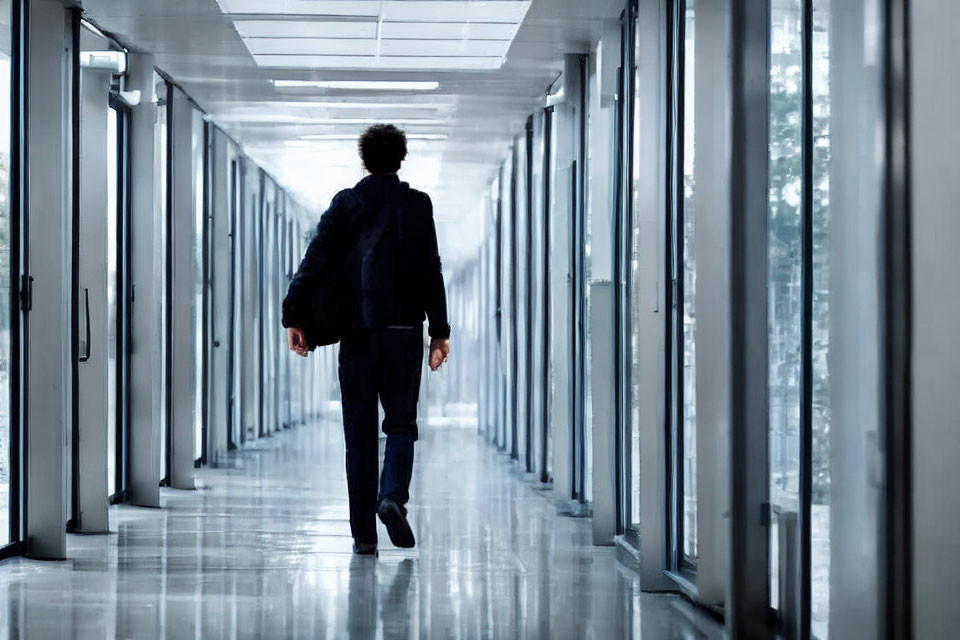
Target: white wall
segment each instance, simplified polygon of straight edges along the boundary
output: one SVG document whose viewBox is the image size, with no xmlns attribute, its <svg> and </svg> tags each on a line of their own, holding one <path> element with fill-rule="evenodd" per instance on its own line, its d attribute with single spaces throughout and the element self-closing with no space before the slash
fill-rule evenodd
<svg viewBox="0 0 960 640">
<path fill-rule="evenodd" d="M 44 122 L 47 126 L 31 126 L 28 133 L 29 163 L 27 170 L 30 229 L 25 241 L 28 253 L 25 269 L 33 278 L 33 307 L 25 318 L 30 337 L 26 354 L 28 369 L 26 408 L 28 412 L 26 500 L 29 507 L 26 535 L 29 554 L 45 558 L 63 558 L 66 552 L 65 531 L 65 510 L 67 506 L 67 462 L 66 435 L 72 419 L 71 404 L 71 219 L 70 46 L 70 17 L 59 0 L 35 0 L 30 8 L 29 95 L 29 119 L 30 123 Z"/>
</svg>

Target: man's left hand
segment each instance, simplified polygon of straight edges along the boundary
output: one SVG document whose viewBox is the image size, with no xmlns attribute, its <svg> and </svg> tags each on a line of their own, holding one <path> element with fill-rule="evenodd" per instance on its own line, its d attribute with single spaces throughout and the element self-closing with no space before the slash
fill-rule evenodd
<svg viewBox="0 0 960 640">
<path fill-rule="evenodd" d="M 434 339 L 431 341 L 430 352 L 429 365 L 432 371 L 436 371 L 445 363 L 449 360 L 451 345 L 449 339 Z"/>
</svg>

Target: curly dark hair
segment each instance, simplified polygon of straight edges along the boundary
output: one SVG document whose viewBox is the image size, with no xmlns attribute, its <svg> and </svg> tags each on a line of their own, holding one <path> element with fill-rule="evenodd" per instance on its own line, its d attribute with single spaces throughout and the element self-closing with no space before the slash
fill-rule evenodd
<svg viewBox="0 0 960 640">
<path fill-rule="evenodd" d="M 359 154 L 367 170 L 371 173 L 396 173 L 407 154 L 407 141 L 404 132 L 390 124 L 375 124 L 366 129 L 361 135 L 358 142 Z"/>
</svg>

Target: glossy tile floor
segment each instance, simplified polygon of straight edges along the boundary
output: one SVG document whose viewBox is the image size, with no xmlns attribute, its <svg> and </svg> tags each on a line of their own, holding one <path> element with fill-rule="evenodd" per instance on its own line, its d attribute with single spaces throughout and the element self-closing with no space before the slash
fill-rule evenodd
<svg viewBox="0 0 960 640">
<path fill-rule="evenodd" d="M 221 468 L 199 471 L 197 491 L 163 490 L 163 509 L 116 506 L 111 512 L 113 535 L 69 537 L 69 561 L 48 563 L 15 558 L 0 563 L 0 637 L 21 638 L 587 638 L 720 638 L 720 626 L 677 596 L 640 593 L 634 572 L 615 562 L 613 549 L 590 547 L 589 521 L 556 516 L 554 506 L 468 428 L 426 427 L 419 446 L 410 511 L 419 546 L 411 551 L 391 548 L 382 530 L 380 558 L 352 556 L 339 425 L 333 421 L 286 431 L 230 456 Z"/>
</svg>

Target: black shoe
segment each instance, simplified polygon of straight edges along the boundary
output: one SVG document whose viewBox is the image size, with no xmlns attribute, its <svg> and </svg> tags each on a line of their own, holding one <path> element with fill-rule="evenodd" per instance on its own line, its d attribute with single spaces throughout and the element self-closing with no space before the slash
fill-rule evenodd
<svg viewBox="0 0 960 640">
<path fill-rule="evenodd" d="M 384 498 L 380 503 L 378 510 L 378 517 L 386 527 L 392 543 L 399 548 L 411 548 L 415 546 L 415 539 L 411 528 L 406 518 L 406 510 L 395 501 L 389 498 Z"/>
<path fill-rule="evenodd" d="M 353 553 L 359 555 L 375 555 L 377 552 L 377 543 L 360 542 L 355 540 L 353 546 Z"/>
</svg>

